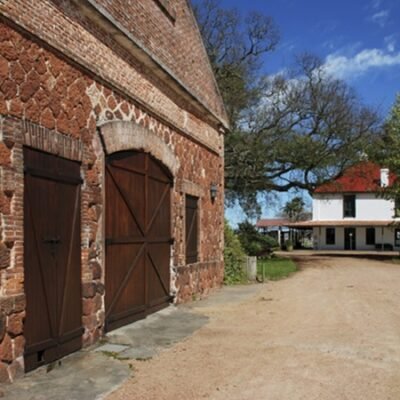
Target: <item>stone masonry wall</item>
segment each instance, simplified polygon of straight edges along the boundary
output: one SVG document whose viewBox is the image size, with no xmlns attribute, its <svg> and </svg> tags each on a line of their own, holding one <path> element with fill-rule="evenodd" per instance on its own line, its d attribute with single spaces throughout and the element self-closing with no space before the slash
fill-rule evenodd
<svg viewBox="0 0 400 400">
<path fill-rule="evenodd" d="M 144 127 L 164 141 L 179 160 L 180 167 L 175 177 L 172 198 L 172 234 L 175 239 L 171 262 L 172 278 L 171 289 L 176 295 L 176 302 L 186 301 L 205 294 L 222 283 L 223 269 L 223 159 L 221 155 L 223 139 L 219 132 L 196 117 L 175 106 L 169 109 L 177 114 L 167 120 L 140 106 L 130 94 L 98 77 L 51 50 L 46 44 L 0 21 L 0 219 L 1 225 L 0 248 L 0 381 L 11 380 L 22 373 L 24 344 L 23 325 L 25 307 L 23 253 L 23 160 L 22 147 L 26 145 L 68 158 L 81 161 L 81 173 L 83 180 L 81 202 L 81 250 L 83 307 L 84 345 L 92 344 L 103 334 L 104 318 L 103 180 L 104 152 L 97 126 L 107 121 L 131 121 Z M 185 266 L 184 200 L 186 192 L 200 197 L 200 258 L 198 263 Z M 155 89 L 151 88 L 154 104 L 161 110 L 170 107 L 171 99 L 167 99 Z M 218 183 L 219 195 L 213 204 L 210 199 L 209 190 L 211 183 Z M 203 131 L 213 138 L 209 147 L 197 139 Z M 185 126 L 193 130 L 193 138 L 180 124 L 185 118 L 193 121 Z"/>
</svg>

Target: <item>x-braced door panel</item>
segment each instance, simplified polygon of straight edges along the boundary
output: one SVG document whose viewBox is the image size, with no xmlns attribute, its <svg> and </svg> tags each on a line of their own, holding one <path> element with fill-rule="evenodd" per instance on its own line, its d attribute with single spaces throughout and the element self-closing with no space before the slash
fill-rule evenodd
<svg viewBox="0 0 400 400">
<path fill-rule="evenodd" d="M 130 151 L 113 154 L 107 157 L 106 166 L 106 319 L 106 330 L 111 330 L 143 317 L 152 312 L 168 305 L 170 300 L 169 287 L 170 273 L 169 269 L 171 238 L 170 193 L 172 180 L 168 171 L 147 153 Z"/>
<path fill-rule="evenodd" d="M 24 251 L 25 289 L 27 304 L 24 332 L 26 340 L 25 353 L 25 369 L 28 371 L 58 359 L 80 348 L 82 335 L 81 288 L 80 215 L 80 164 L 25 147 L 24 152 L 25 175 L 24 184 Z"/>
</svg>

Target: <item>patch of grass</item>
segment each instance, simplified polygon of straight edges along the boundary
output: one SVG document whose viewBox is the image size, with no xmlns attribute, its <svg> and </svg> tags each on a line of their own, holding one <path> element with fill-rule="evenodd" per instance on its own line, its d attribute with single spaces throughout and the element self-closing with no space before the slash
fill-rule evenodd
<svg viewBox="0 0 400 400">
<path fill-rule="evenodd" d="M 280 257 L 273 257 L 268 259 L 266 258 L 258 259 L 257 266 L 257 271 L 259 276 L 262 276 L 262 269 L 264 264 L 265 272 L 265 278 L 269 280 L 278 280 L 283 279 L 287 277 L 291 274 L 297 271 L 298 269 L 294 261 L 288 258 Z"/>
</svg>

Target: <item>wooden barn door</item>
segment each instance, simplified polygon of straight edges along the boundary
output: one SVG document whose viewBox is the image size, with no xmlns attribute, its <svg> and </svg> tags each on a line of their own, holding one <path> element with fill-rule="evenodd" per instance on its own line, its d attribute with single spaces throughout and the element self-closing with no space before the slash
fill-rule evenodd
<svg viewBox="0 0 400 400">
<path fill-rule="evenodd" d="M 170 256 L 171 236 L 170 195 L 172 180 L 167 170 L 147 153 L 130 151 L 117 153 L 107 157 L 106 168 L 106 290 L 105 298 L 106 312 L 106 331 L 111 330 L 144 317 L 148 314 L 167 306 L 171 299 L 169 291 L 170 283 Z"/>
<path fill-rule="evenodd" d="M 81 316 L 81 296 L 80 207 L 80 164 L 45 153 L 25 148 L 24 153 L 25 170 L 24 207 L 24 251 L 25 289 L 27 305 L 24 332 L 26 340 L 25 355 L 25 370 L 29 371 L 41 365 L 49 363 L 81 348 L 82 327 Z"/>
</svg>

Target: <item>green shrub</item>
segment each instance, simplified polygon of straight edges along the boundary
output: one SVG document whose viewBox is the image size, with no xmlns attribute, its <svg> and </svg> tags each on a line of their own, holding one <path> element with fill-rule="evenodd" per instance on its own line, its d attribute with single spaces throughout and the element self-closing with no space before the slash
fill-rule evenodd
<svg viewBox="0 0 400 400">
<path fill-rule="evenodd" d="M 230 284 L 241 283 L 246 280 L 245 261 L 246 256 L 244 251 L 237 236 L 227 222 L 225 220 L 224 233 L 224 238 L 225 242 L 224 255 L 225 269 L 224 280 L 225 284 Z"/>
<path fill-rule="evenodd" d="M 279 247 L 277 241 L 273 238 L 267 235 L 260 233 L 255 227 L 255 226 L 248 221 L 239 224 L 237 232 L 240 242 L 243 248 L 247 255 L 252 256 L 259 256 L 271 251 L 272 248 Z"/>
</svg>

